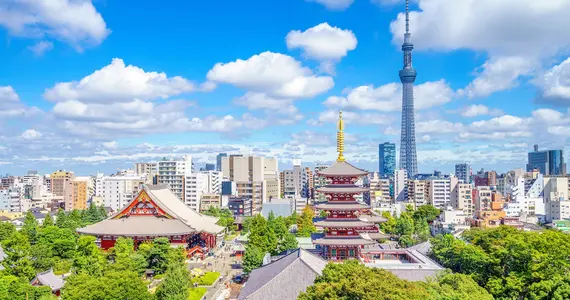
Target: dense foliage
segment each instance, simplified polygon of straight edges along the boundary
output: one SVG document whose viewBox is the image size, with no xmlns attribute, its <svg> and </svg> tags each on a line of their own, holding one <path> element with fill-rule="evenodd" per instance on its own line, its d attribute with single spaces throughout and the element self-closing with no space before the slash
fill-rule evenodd
<svg viewBox="0 0 570 300">
<path fill-rule="evenodd" d="M 380 227 L 383 232 L 394 235 L 398 240 L 401 247 L 409 247 L 415 244 L 426 241 L 430 236 L 429 222 L 435 220 L 440 213 L 440 210 L 430 205 L 424 205 L 413 211 L 413 207 L 409 206 L 407 211 L 401 213 L 399 217 L 393 216 L 388 212 L 383 212 L 382 216 L 386 218 L 387 222 L 380 223 Z"/>
<path fill-rule="evenodd" d="M 204 212 L 204 214 L 209 216 L 218 217 L 219 219 L 217 223 L 219 225 L 225 227 L 230 231 L 234 231 L 234 219 L 233 214 L 229 209 L 225 208 L 222 209 L 218 207 L 212 206 L 208 208 L 208 210 Z"/>
<path fill-rule="evenodd" d="M 313 223 L 313 219 L 315 216 L 315 214 L 313 210 L 310 206 L 306 206 L 303 210 L 302 214 L 297 219 L 297 236 L 302 237 L 310 237 L 312 233 L 316 232 L 316 229 Z"/>
<path fill-rule="evenodd" d="M 388 299 L 393 300 L 422 299 L 426 300 L 433 299 L 460 299 L 487 300 L 493 298 L 469 276 L 460 274 L 445 274 L 428 282 L 411 282 L 400 279 L 388 271 L 381 269 L 366 267 L 353 259 L 340 264 L 329 263 L 323 271 L 322 275 L 317 277 L 313 286 L 308 287 L 306 292 L 300 294 L 299 299 L 304 300 L 329 299 L 350 300 L 354 299 L 367 300 L 377 300 Z"/>
<path fill-rule="evenodd" d="M 267 220 L 262 215 L 257 215 L 249 219 L 248 224 L 249 235 L 243 262 L 244 271 L 248 273 L 255 268 L 261 266 L 265 253 L 276 255 L 290 249 L 296 249 L 298 246 L 294 235 L 289 230 L 286 224 L 286 219 L 282 217 L 275 217 L 273 213 L 270 213 Z"/>
<path fill-rule="evenodd" d="M 450 235 L 440 235 L 432 240 L 432 248 L 434 257 L 444 266 L 457 273 L 471 274 L 476 281 L 497 299 L 570 299 L 570 235 L 557 231 L 550 230 L 542 232 L 527 232 L 508 227 L 500 227 L 486 230 L 474 229 L 464 232 L 462 241 Z"/>
</svg>

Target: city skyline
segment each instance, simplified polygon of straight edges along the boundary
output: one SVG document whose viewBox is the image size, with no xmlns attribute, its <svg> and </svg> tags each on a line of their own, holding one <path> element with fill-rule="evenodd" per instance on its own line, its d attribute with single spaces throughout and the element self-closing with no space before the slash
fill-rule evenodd
<svg viewBox="0 0 570 300">
<path fill-rule="evenodd" d="M 159 11 L 147 5 L 126 8 L 121 3 L 87 2 L 85 10 L 69 1 L 62 1 L 62 7 L 0 4 L 0 11 L 7 16 L 34 16 L 34 23 L 7 18 L 0 19 L 0 35 L 6 42 L 0 48 L 0 174 L 24 175 L 30 169 L 45 174 L 61 168 L 81 174 L 110 173 L 142 161 L 157 161 L 163 157 L 192 155 L 199 165 L 216 162 L 217 153 L 251 153 L 278 158 L 280 170 L 289 168 L 298 157 L 308 166 L 335 160 L 334 124 L 340 109 L 347 124 L 345 157 L 357 166 L 375 172 L 378 167 L 378 143 L 394 142 L 399 153 L 402 89 L 395 73 L 402 67 L 401 50 L 405 29 L 404 1 L 373 1 L 298 0 L 281 3 L 173 3 Z M 568 149 L 570 87 L 565 82 L 570 67 L 566 13 L 570 12 L 570 3 L 541 4 L 525 0 L 520 11 L 511 11 L 514 1 L 480 1 L 476 9 L 461 1 L 421 0 L 411 2 L 411 33 L 414 38 L 414 65 L 420 72 L 416 85 L 416 137 L 419 174 L 434 171 L 453 172 L 455 164 L 469 161 L 474 169 L 494 169 L 499 172 L 525 167 L 534 143 L 544 149 Z M 86 21 L 82 25 L 58 13 L 59 21 L 49 18 L 52 12 L 65 8 Z M 515 18 L 533 28 L 500 26 Z M 460 28 L 443 26 L 471 19 Z M 296 19 L 285 17 L 285 12 L 297 15 Z M 535 15 L 527 6 L 543 12 Z"/>
</svg>

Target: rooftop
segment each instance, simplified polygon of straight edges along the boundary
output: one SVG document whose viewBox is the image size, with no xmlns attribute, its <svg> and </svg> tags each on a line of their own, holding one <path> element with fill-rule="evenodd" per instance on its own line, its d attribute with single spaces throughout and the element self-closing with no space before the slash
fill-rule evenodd
<svg viewBox="0 0 570 300">
<path fill-rule="evenodd" d="M 368 174 L 368 172 L 358 168 L 344 161 L 340 162 L 337 161 L 331 166 L 323 170 L 316 172 L 320 175 L 327 176 L 338 176 L 342 175 L 351 176 L 363 176 Z"/>
</svg>

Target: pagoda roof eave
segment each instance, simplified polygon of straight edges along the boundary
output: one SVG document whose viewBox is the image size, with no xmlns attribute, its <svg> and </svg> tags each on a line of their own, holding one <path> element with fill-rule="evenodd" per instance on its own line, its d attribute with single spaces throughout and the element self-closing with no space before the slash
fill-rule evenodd
<svg viewBox="0 0 570 300">
<path fill-rule="evenodd" d="M 331 185 L 327 186 L 321 187 L 317 189 L 318 192 L 327 193 L 360 193 L 367 192 L 371 189 L 362 187 L 354 186 L 344 186 L 334 185 Z"/>
<path fill-rule="evenodd" d="M 330 167 L 323 170 L 317 172 L 317 174 L 327 177 L 344 176 L 363 176 L 368 174 L 368 172 L 364 170 L 358 168 L 345 161 L 339 162 L 337 161 Z"/>
<path fill-rule="evenodd" d="M 371 208 L 367 205 L 358 203 L 359 202 L 347 203 L 336 203 L 332 204 L 334 203 L 327 202 L 329 203 L 321 204 L 317 204 L 314 208 L 325 210 L 359 210 L 368 209 Z"/>
<path fill-rule="evenodd" d="M 358 238 L 323 238 L 314 240 L 314 244 L 329 246 L 340 245 L 340 246 L 345 245 L 349 246 L 366 245 L 371 245 L 376 243 L 375 241 L 369 240 L 364 239 L 360 237 L 356 237 Z"/>
<path fill-rule="evenodd" d="M 374 223 L 365 222 L 358 219 L 354 219 L 356 220 L 345 220 L 339 221 L 325 220 L 317 222 L 314 225 L 319 227 L 342 228 L 367 227 L 373 227 Z"/>
</svg>

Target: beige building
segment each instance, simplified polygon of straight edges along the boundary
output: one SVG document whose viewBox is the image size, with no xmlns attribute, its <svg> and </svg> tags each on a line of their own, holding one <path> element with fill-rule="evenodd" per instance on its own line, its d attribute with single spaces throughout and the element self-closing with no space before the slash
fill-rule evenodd
<svg viewBox="0 0 570 300">
<path fill-rule="evenodd" d="M 231 155 L 227 157 L 222 157 L 222 175 L 223 179 L 235 182 L 237 187 L 237 196 L 251 198 L 252 200 L 252 210 L 254 214 L 260 213 L 263 204 L 271 199 L 279 199 L 280 193 L 280 182 L 277 159 L 255 156 Z"/>
<path fill-rule="evenodd" d="M 467 216 L 473 217 L 475 210 L 475 206 L 473 200 L 472 193 L 473 195 L 473 189 L 471 184 L 462 183 L 458 183 L 452 192 L 451 197 L 451 205 L 454 209 L 458 210 L 462 210 Z"/>
<path fill-rule="evenodd" d="M 151 184 L 153 183 L 153 179 L 158 173 L 158 163 L 156 162 L 143 162 L 139 163 L 135 163 L 135 170 L 134 168 L 135 173 L 140 175 L 142 174 L 146 174 L 147 176 L 146 184 Z"/>
<path fill-rule="evenodd" d="M 201 197 L 200 205 L 200 209 L 199 209 L 201 213 L 206 211 L 211 207 L 216 207 L 220 208 L 221 206 L 221 195 L 219 194 L 202 194 Z"/>
<path fill-rule="evenodd" d="M 393 201 L 390 195 L 390 180 L 387 178 L 380 178 L 376 172 L 369 178 L 370 188 L 370 205 L 375 209 L 379 209 L 382 211 L 390 208 Z"/>
<path fill-rule="evenodd" d="M 72 209 L 76 209 L 83 210 L 88 208 L 87 202 L 93 196 L 94 192 L 94 183 L 93 178 L 87 176 L 85 177 L 77 177 L 71 182 L 73 191 L 72 196 Z"/>
<path fill-rule="evenodd" d="M 407 202 L 411 204 L 416 208 L 420 206 L 428 204 L 428 181 L 424 180 L 409 180 L 407 185 L 408 189 L 407 194 L 408 194 L 408 198 Z"/>
<path fill-rule="evenodd" d="M 54 172 L 50 175 L 51 187 L 51 193 L 57 196 L 63 197 L 64 207 L 67 212 L 73 209 L 73 187 L 72 182 L 75 178 L 74 172 L 70 171 L 59 170 Z"/>
<path fill-rule="evenodd" d="M 473 191 L 475 210 L 476 213 L 482 211 L 491 211 L 492 196 L 492 192 L 489 186 L 477 186 Z"/>
<path fill-rule="evenodd" d="M 547 222 L 551 222 L 554 220 L 558 220 L 566 218 L 570 218 L 570 202 L 569 195 L 570 193 L 569 178 L 565 176 L 559 176 L 555 177 L 551 176 L 549 177 L 544 177 L 544 187 L 543 194 L 545 206 L 545 218 Z"/>
</svg>

